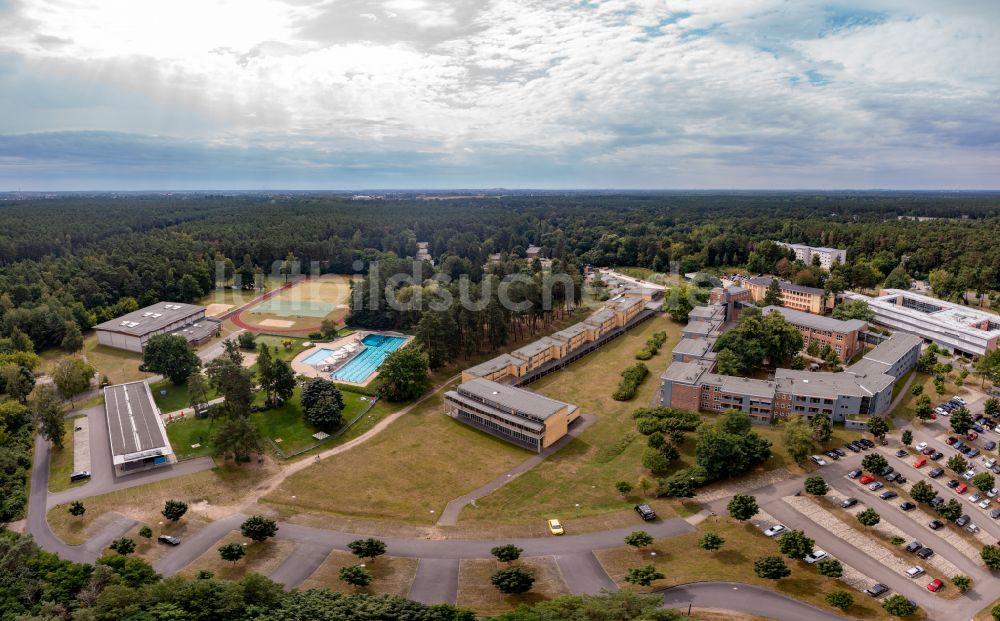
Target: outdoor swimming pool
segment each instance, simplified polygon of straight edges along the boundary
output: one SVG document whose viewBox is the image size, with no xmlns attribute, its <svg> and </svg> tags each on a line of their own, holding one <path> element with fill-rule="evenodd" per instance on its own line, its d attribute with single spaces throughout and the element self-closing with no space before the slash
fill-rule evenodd
<svg viewBox="0 0 1000 621">
<path fill-rule="evenodd" d="M 378 368 L 390 353 L 400 348 L 406 341 L 405 337 L 371 334 L 364 337 L 360 342 L 367 348 L 350 360 L 339 369 L 330 375 L 332 379 L 357 383 L 361 383 Z M 317 356 L 318 352 L 309 357 Z"/>
<path fill-rule="evenodd" d="M 322 363 L 335 351 L 327 348 L 320 348 L 303 360 L 304 363 L 314 367 Z"/>
</svg>

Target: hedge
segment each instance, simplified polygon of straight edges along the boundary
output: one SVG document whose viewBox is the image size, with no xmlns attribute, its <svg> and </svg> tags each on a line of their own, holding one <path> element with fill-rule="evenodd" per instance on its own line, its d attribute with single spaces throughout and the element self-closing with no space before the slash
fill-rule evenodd
<svg viewBox="0 0 1000 621">
<path fill-rule="evenodd" d="M 622 379 L 617 390 L 613 394 L 613 399 L 621 401 L 626 401 L 633 398 L 638 387 L 650 372 L 644 363 L 638 362 L 628 367 L 621 372 Z"/>
</svg>

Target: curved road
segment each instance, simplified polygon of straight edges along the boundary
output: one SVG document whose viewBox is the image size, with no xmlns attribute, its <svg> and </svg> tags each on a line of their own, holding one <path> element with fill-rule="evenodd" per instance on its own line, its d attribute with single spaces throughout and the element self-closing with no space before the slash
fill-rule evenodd
<svg viewBox="0 0 1000 621">
<path fill-rule="evenodd" d="M 677 586 L 662 591 L 665 605 L 670 608 L 686 610 L 689 604 L 696 608 L 705 608 L 734 610 L 780 621 L 844 621 L 845 617 L 813 606 L 764 588 L 748 584 L 724 582 L 702 582 Z"/>
</svg>

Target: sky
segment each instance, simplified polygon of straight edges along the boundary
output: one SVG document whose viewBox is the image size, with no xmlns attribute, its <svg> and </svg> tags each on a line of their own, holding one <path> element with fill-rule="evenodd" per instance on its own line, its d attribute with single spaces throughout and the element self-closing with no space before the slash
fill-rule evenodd
<svg viewBox="0 0 1000 621">
<path fill-rule="evenodd" d="M 0 0 L 0 191 L 93 190 L 471 188 L 774 189 L 1000 189 L 1000 3 L 996 0 L 826 0 Z"/>
</svg>

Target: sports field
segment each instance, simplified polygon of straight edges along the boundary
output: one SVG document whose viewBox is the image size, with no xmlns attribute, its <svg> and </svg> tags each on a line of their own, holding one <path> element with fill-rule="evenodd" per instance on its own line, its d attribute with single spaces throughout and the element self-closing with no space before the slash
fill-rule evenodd
<svg viewBox="0 0 1000 621">
<path fill-rule="evenodd" d="M 337 275 L 326 275 L 321 277 L 302 281 L 284 289 L 280 289 L 271 296 L 252 307 L 240 313 L 236 322 L 252 330 L 286 332 L 291 333 L 317 331 L 323 320 L 330 319 L 341 322 L 348 313 L 350 298 L 350 277 Z"/>
</svg>

